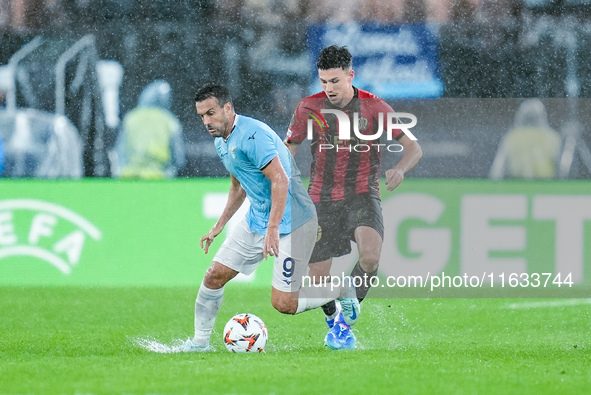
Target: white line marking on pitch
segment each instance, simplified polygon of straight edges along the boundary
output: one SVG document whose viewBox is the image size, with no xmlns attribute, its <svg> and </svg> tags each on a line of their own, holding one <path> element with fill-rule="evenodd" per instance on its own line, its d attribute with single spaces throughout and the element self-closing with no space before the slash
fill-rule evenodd
<svg viewBox="0 0 591 395">
<path fill-rule="evenodd" d="M 565 299 L 561 300 L 556 300 L 544 301 L 530 302 L 514 303 L 501 306 L 501 308 L 506 309 L 521 309 L 540 308 L 557 307 L 572 306 L 583 305 L 587 305 L 591 304 L 591 299 Z"/>
</svg>

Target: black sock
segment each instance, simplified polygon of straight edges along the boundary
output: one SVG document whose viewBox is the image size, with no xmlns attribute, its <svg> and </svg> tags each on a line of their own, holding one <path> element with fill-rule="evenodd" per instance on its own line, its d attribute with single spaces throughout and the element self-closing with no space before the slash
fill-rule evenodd
<svg viewBox="0 0 591 395">
<path fill-rule="evenodd" d="M 358 261 L 351 273 L 351 277 L 354 283 L 355 284 L 360 286 L 356 286 L 356 291 L 359 302 L 363 301 L 371 287 L 372 279 L 376 275 L 378 270 L 371 272 L 367 272 L 361 268 L 360 264 Z"/>
<path fill-rule="evenodd" d="M 335 314 L 336 312 L 336 304 L 334 300 L 333 300 L 321 306 L 326 316 L 329 317 Z"/>
</svg>

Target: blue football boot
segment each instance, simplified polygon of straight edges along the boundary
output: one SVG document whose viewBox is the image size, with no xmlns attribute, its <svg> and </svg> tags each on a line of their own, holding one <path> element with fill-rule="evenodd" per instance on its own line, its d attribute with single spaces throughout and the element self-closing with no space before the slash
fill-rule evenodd
<svg viewBox="0 0 591 395">
<path fill-rule="evenodd" d="M 351 330 L 349 325 L 346 324 L 342 314 L 340 313 L 335 321 L 334 325 L 332 327 L 328 332 L 325 338 L 325 345 L 334 350 L 338 350 L 343 349 L 351 350 L 356 348 L 356 340 L 355 336 Z"/>
</svg>

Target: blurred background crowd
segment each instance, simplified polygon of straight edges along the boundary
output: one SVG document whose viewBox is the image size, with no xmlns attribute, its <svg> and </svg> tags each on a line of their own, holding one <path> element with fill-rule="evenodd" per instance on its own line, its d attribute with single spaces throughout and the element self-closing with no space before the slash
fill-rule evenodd
<svg viewBox="0 0 591 395">
<path fill-rule="evenodd" d="M 587 99 L 591 94 L 591 0 L 0 0 L 0 136 L 4 141 L 6 161 L 3 177 L 129 177 L 220 176 L 225 174 L 208 136 L 195 114 L 193 96 L 197 86 L 209 81 L 225 82 L 233 92 L 237 111 L 266 121 L 283 137 L 298 99 L 313 93 L 315 86 L 314 50 L 320 29 L 325 38 L 335 31 L 345 34 L 369 27 L 386 35 L 408 26 L 433 38 L 436 80 L 441 82 L 440 92 L 413 96 L 380 94 L 396 109 L 417 115 L 416 133 L 426 155 L 411 175 L 418 177 L 527 178 L 590 178 L 591 155 L 585 141 L 589 141 Z M 150 148 L 140 136 L 147 127 L 125 120 L 127 115 L 142 105 L 140 98 L 153 83 L 159 82 L 159 116 L 166 134 Z M 524 126 L 519 108 L 528 98 L 540 99 L 524 107 L 539 114 L 532 124 L 545 132 L 517 145 L 523 149 L 503 149 L 506 132 Z M 156 151 L 163 168 L 141 174 L 125 170 L 130 157 Z M 60 170 L 51 171 L 39 160 L 64 155 L 47 149 L 73 139 L 67 149 L 81 163 L 60 163 Z M 537 158 L 541 149 L 552 169 L 537 172 L 509 165 L 511 155 Z M 140 150 L 125 154 L 129 141 L 143 142 Z M 537 145 L 543 147 L 530 156 L 523 151 Z M 17 160 L 14 153 L 25 153 Z"/>
</svg>

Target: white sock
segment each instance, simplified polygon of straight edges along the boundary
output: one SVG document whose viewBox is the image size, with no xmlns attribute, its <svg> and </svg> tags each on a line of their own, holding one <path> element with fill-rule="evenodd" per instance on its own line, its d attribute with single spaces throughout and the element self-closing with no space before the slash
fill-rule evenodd
<svg viewBox="0 0 591 395">
<path fill-rule="evenodd" d="M 207 346 L 214 326 L 216 317 L 221 305 L 224 291 L 223 287 L 219 289 L 210 289 L 203 285 L 202 283 L 198 292 L 195 304 L 195 333 L 194 342 L 201 346 Z"/>
<path fill-rule="evenodd" d="M 309 310 L 319 307 L 334 299 L 335 298 L 306 298 L 298 297 L 298 305 L 295 315 L 303 312 Z"/>
<path fill-rule="evenodd" d="M 296 312 L 296 314 L 319 307 L 335 299 L 338 295 L 338 290 L 330 291 L 327 288 L 319 292 L 319 289 L 305 287 L 301 287 L 299 291 L 298 302 L 298 306 Z"/>
<path fill-rule="evenodd" d="M 338 299 L 356 298 L 356 290 L 352 283 L 350 278 L 346 278 L 343 284 L 338 287 L 333 289 L 328 283 L 325 284 L 321 287 L 303 287 L 299 289 L 298 306 L 296 314 L 319 307 L 333 300 Z M 334 316 L 338 315 L 338 309 Z"/>
</svg>

